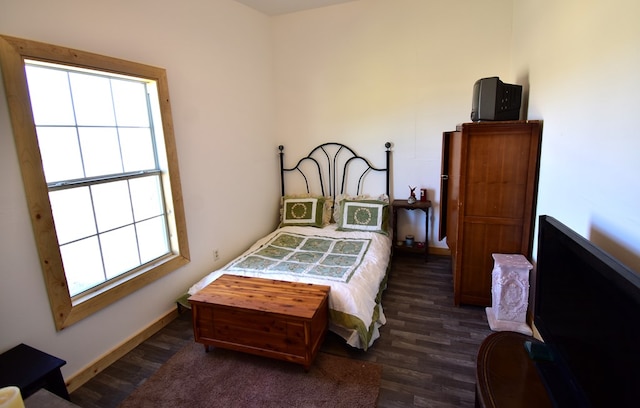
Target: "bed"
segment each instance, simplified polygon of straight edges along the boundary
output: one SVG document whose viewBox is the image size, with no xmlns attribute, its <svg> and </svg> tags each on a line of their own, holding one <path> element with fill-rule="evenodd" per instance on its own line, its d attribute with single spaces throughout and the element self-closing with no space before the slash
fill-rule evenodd
<svg viewBox="0 0 640 408">
<path fill-rule="evenodd" d="M 331 142 L 317 146 L 290 168 L 284 165 L 284 146 L 279 146 L 281 186 L 281 210 L 279 227 L 253 244 L 249 249 L 220 269 L 212 272 L 190 287 L 181 304 L 186 305 L 185 298 L 194 295 L 224 274 L 272 279 L 330 286 L 329 299 L 329 329 L 343 338 L 351 346 L 365 350 L 379 337 L 379 328 L 386 323 L 381 303 L 382 293 L 386 287 L 391 251 L 389 197 L 390 161 L 391 143 L 385 143 L 385 167 L 376 167 L 367 159 L 356 154 L 354 150 L 344 144 Z"/>
</svg>

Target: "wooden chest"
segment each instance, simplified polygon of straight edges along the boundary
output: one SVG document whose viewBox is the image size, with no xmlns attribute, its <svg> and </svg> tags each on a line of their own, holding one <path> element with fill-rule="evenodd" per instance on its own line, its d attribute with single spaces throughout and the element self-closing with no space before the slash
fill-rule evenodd
<svg viewBox="0 0 640 408">
<path fill-rule="evenodd" d="M 206 350 L 210 345 L 298 363 L 309 369 L 324 339 L 328 325 L 328 300 L 329 286 L 315 285 L 257 278 L 224 275 L 188 299 L 192 306 L 192 312 L 195 341 L 204 344 Z"/>
</svg>

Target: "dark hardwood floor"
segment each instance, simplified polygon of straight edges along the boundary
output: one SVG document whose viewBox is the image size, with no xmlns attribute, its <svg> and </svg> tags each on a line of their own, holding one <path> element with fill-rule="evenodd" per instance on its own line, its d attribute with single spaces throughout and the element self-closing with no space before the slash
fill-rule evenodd
<svg viewBox="0 0 640 408">
<path fill-rule="evenodd" d="M 479 345 L 490 332 L 483 307 L 454 307 L 450 258 L 431 255 L 427 264 L 422 257 L 400 256 L 394 258 L 387 289 L 382 297 L 387 324 L 381 328 L 381 336 L 367 352 L 357 350 L 345 345 L 343 340 L 329 332 L 322 348 L 323 352 L 379 363 L 383 368 L 378 407 L 474 407 L 474 397 L 476 357 Z M 185 313 L 71 394 L 71 401 L 84 408 L 114 408 L 177 351 L 193 340 L 190 313 Z"/>
</svg>

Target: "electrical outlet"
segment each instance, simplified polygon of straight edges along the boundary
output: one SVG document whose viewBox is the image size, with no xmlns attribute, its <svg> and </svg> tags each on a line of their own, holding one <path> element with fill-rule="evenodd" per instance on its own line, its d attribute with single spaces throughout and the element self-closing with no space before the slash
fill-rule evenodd
<svg viewBox="0 0 640 408">
<path fill-rule="evenodd" d="M 214 261 L 219 261 L 219 253 L 218 249 L 214 249 L 213 252 L 213 257 Z"/>
</svg>

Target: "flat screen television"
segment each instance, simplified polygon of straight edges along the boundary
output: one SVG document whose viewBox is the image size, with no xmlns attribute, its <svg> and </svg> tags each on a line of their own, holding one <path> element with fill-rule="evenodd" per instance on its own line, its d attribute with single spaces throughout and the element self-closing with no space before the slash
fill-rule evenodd
<svg viewBox="0 0 640 408">
<path fill-rule="evenodd" d="M 534 322 L 553 361 L 540 360 L 535 363 L 552 400 L 559 407 L 587 406 L 600 407 L 623 407 L 640 406 L 640 276 L 589 241 L 552 217 L 544 215 L 539 217 L 539 228 L 534 311 Z"/>
</svg>

